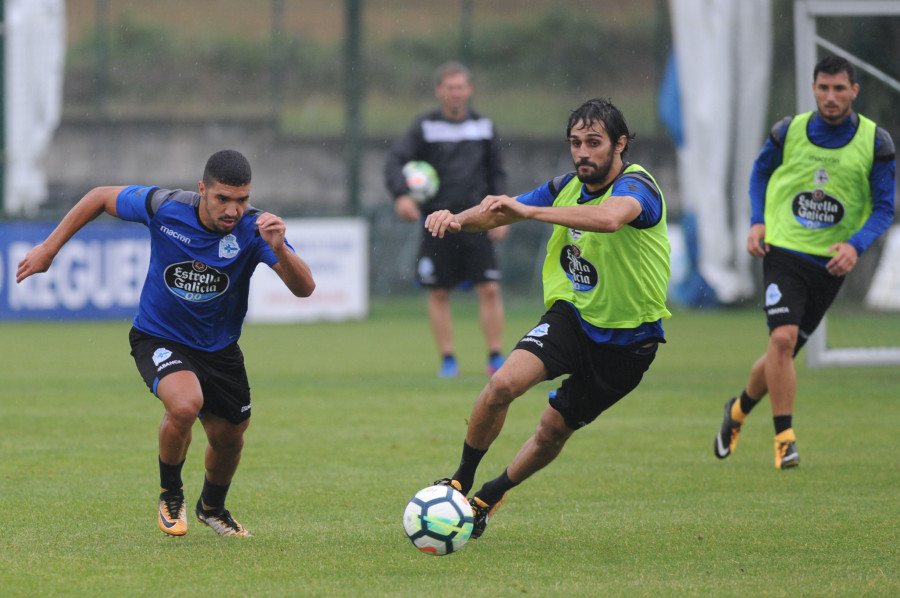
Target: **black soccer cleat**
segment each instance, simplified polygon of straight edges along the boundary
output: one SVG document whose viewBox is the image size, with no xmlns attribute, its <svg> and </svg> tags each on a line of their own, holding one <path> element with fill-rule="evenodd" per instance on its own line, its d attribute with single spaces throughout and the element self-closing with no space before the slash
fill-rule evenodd
<svg viewBox="0 0 900 598">
<path fill-rule="evenodd" d="M 505 500 L 507 494 L 504 494 L 502 498 L 497 502 L 493 504 L 488 504 L 476 496 L 470 501 L 473 513 L 473 529 L 470 537 L 474 539 L 481 537 L 485 530 L 487 525 L 494 515 L 496 511 Z"/>
<path fill-rule="evenodd" d="M 715 456 L 721 460 L 729 456 L 736 448 L 742 424 L 732 419 L 731 414 L 733 405 L 738 399 L 736 396 L 726 401 L 724 408 L 724 415 L 723 422 L 715 439 L 714 446 Z"/>
</svg>

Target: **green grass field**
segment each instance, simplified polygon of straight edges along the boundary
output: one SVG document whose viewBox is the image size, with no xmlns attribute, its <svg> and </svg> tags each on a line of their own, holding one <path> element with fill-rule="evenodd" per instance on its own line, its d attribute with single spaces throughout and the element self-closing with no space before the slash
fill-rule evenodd
<svg viewBox="0 0 900 598">
<path fill-rule="evenodd" d="M 898 466 L 898 368 L 807 370 L 798 359 L 799 387 L 795 421 L 802 466 L 782 473 L 773 469 L 772 426 L 768 405 L 761 406 L 745 425 L 738 451 L 724 462 L 713 458 L 712 444 L 725 398 L 741 390 L 750 364 L 765 348 L 763 316 L 756 311 L 677 312 L 666 327 L 670 339 L 638 390 L 572 439 L 557 461 L 514 491 L 482 537 L 451 556 L 436 558 L 416 552 L 403 533 L 400 516 L 412 493 L 455 470 L 472 401 L 484 382 L 482 345 L 472 301 L 462 301 L 456 314 L 462 377 L 440 381 L 421 297 L 375 303 L 368 321 L 284 326 L 247 326 L 242 341 L 254 392 L 253 421 L 228 504 L 235 516 L 255 534 L 249 539 L 221 538 L 193 520 L 185 538 L 166 537 L 156 527 L 156 434 L 163 408 L 144 387 L 128 354 L 127 323 L 3 324 L 0 328 L 0 590 L 3 596 L 406 596 L 439 594 L 466 596 L 900 596 L 900 470 Z M 520 398 L 511 409 L 504 431 L 483 461 L 478 483 L 499 473 L 534 428 L 553 383 L 546 383 Z M 535 323 L 542 310 L 537 300 L 510 305 L 506 332 L 509 346 Z M 203 432 L 198 425 L 185 468 L 185 490 L 190 505 L 197 499 L 202 477 Z"/>
</svg>

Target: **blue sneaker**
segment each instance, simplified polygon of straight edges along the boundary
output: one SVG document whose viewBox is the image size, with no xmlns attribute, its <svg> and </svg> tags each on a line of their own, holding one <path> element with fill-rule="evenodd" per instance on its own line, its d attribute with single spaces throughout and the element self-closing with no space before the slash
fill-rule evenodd
<svg viewBox="0 0 900 598">
<path fill-rule="evenodd" d="M 486 366 L 485 371 L 488 376 L 492 376 L 496 371 L 498 371 L 505 361 L 504 357 L 498 354 L 493 356 L 488 359 Z"/>
<path fill-rule="evenodd" d="M 442 378 L 448 378 L 457 377 L 459 373 L 458 365 L 454 357 L 450 356 L 443 357 L 444 358 L 438 374 Z"/>
</svg>

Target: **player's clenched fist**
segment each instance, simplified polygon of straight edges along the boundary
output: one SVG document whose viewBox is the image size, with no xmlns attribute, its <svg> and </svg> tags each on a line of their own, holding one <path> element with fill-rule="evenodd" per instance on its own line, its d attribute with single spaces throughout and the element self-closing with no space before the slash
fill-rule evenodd
<svg viewBox="0 0 900 598">
<path fill-rule="evenodd" d="M 456 233 L 461 230 L 461 226 L 455 215 L 448 210 L 440 210 L 430 214 L 426 217 L 424 227 L 434 236 L 442 238 L 446 232 Z"/>
</svg>

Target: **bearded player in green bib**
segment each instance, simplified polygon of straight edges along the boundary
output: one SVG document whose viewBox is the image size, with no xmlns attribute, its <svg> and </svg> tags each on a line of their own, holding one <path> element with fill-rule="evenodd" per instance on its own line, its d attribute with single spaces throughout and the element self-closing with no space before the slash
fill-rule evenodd
<svg viewBox="0 0 900 598">
<path fill-rule="evenodd" d="M 428 215 L 424 225 L 436 238 L 461 231 L 476 232 L 529 219 L 554 224 L 543 268 L 544 300 L 547 310 L 537 326 L 524 336 L 478 396 L 470 418 L 460 464 L 453 476 L 435 482 L 452 486 L 467 495 L 473 486 L 477 466 L 502 428 L 508 408 L 515 399 L 540 382 L 569 374 L 551 397 L 534 435 L 527 440 L 501 475 L 485 483 L 470 500 L 474 515 L 473 538 L 478 538 L 508 491 L 554 460 L 573 433 L 588 424 L 635 388 L 654 359 L 658 345 L 665 341 L 661 322 L 671 315 L 665 304 L 670 265 L 665 202 L 656 182 L 643 167 L 623 161 L 632 137 L 621 112 L 606 100 L 590 100 L 575 110 L 568 120 L 567 139 L 576 169 L 518 197 L 488 196 L 479 205 L 456 214 L 444 209 Z"/>
<path fill-rule="evenodd" d="M 767 393 L 770 397 L 775 430 L 775 469 L 796 468 L 800 463 L 792 419 L 797 380 L 793 360 L 820 322 L 858 258 L 890 225 L 894 215 L 895 165 L 894 145 L 889 134 L 869 119 L 851 110 L 859 89 L 854 66 L 842 57 L 826 56 L 815 66 L 813 87 L 818 111 L 787 117 L 774 125 L 767 143 L 755 161 L 750 181 L 751 225 L 746 248 L 751 255 L 763 258 L 765 305 L 769 335 L 767 352 L 754 363 L 742 394 L 727 401 L 723 421 L 714 443 L 715 456 L 723 460 L 735 450 L 744 419 Z"/>
</svg>

